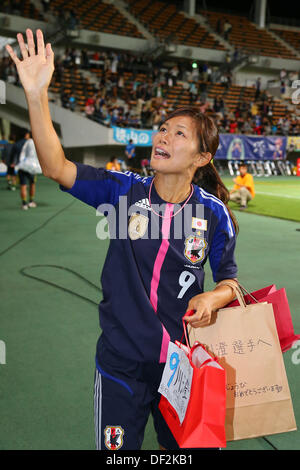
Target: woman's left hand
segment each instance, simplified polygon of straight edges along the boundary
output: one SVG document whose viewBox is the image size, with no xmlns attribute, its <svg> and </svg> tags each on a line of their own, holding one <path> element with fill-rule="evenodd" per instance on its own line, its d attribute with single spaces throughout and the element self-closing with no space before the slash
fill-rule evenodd
<svg viewBox="0 0 300 470">
<path fill-rule="evenodd" d="M 213 292 L 207 292 L 194 296 L 189 302 L 186 314 L 190 311 L 194 311 L 194 313 L 188 316 L 184 315 L 184 320 L 188 323 L 194 328 L 203 327 L 207 326 L 210 324 L 213 307 L 213 302 L 214 296 Z"/>
</svg>

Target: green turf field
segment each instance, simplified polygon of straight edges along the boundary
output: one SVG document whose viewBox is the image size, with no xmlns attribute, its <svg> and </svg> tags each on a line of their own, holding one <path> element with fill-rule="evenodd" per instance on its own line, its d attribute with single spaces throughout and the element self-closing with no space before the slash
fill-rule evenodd
<svg viewBox="0 0 300 470">
<path fill-rule="evenodd" d="M 273 176 L 271 177 L 254 177 L 254 181 L 256 194 L 255 198 L 248 205 L 247 212 L 281 218 L 300 222 L 300 178 L 295 176 L 286 177 L 280 176 Z M 221 177 L 229 190 L 233 187 L 233 178 L 229 176 Z M 230 207 L 233 209 L 238 209 L 238 205 L 234 202 L 230 202 Z"/>
<path fill-rule="evenodd" d="M 6 363 L 0 365 L 0 449 L 94 449 L 93 408 L 93 388 L 95 345 L 100 332 L 96 305 L 101 299 L 100 276 L 108 245 L 108 240 L 101 241 L 96 238 L 96 225 L 99 220 L 94 209 L 61 192 L 55 183 L 39 175 L 37 187 L 37 209 L 21 211 L 19 193 L 7 191 L 4 177 L 0 178 L 1 237 L 0 256 L 0 294 L 1 298 L 0 339 L 6 346 Z M 273 206 L 269 198 L 275 197 L 279 206 L 284 198 L 260 194 L 246 212 L 235 211 L 240 228 L 236 252 L 240 282 L 251 290 L 274 283 L 279 287 L 285 287 L 288 295 L 295 331 L 300 334 L 299 270 L 300 260 L 300 223 L 282 219 L 290 203 L 289 197 L 283 213 L 276 211 L 280 219 L 248 214 L 260 198 L 262 207 L 269 208 L 268 216 Z M 284 359 L 298 426 L 300 421 L 299 385 L 300 381 L 300 347 L 285 352 Z M 296 199 L 300 181 L 295 178 L 256 180 L 256 189 L 273 194 L 276 186 L 285 195 L 285 186 Z M 267 437 L 274 447 L 284 450 L 300 450 L 300 430 Z M 227 449 L 239 450 L 273 449 L 262 437 L 227 443 Z M 156 450 L 157 444 L 151 417 L 146 428 L 143 449 Z M 291 219 L 299 220 L 299 205 L 295 204 Z M 208 267 L 206 289 L 213 287 Z M 28 276 L 43 278 L 46 283 Z"/>
</svg>

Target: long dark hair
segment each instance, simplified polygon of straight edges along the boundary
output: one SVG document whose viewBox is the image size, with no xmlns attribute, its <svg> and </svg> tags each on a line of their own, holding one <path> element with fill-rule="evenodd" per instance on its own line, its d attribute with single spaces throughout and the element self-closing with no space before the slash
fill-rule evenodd
<svg viewBox="0 0 300 470">
<path fill-rule="evenodd" d="M 199 144 L 199 152 L 204 153 L 209 152 L 214 157 L 219 145 L 219 136 L 218 129 L 213 119 L 206 115 L 200 112 L 199 108 L 195 106 L 188 106 L 184 107 L 180 107 L 166 116 L 160 126 L 171 118 L 181 116 L 189 116 L 194 120 L 196 127 Z M 233 223 L 236 233 L 238 233 L 238 224 L 235 217 L 230 209 L 228 205 L 229 197 L 229 193 L 213 163 L 211 161 L 204 166 L 197 169 L 193 178 L 193 182 L 222 201 L 226 207 Z"/>
</svg>

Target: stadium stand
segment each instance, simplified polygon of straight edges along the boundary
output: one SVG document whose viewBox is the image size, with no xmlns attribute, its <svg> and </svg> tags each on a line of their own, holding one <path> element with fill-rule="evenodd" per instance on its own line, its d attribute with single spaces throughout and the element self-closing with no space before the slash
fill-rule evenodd
<svg viewBox="0 0 300 470">
<path fill-rule="evenodd" d="M 266 29 L 260 29 L 256 26 L 244 16 L 214 12 L 206 10 L 201 10 L 200 14 L 207 18 L 207 20 L 213 29 L 217 31 L 219 27 L 220 22 L 224 24 L 224 18 L 233 26 L 228 36 L 228 41 L 234 46 L 245 49 L 250 53 L 265 56 L 289 59 L 300 59 L 294 53 L 273 38 Z"/>
<path fill-rule="evenodd" d="M 136 26 L 128 21 L 113 4 L 104 3 L 93 0 L 87 0 L 83 3 L 78 0 L 53 0 L 51 3 L 51 7 L 52 11 L 56 11 L 71 10 L 75 12 L 80 21 L 80 26 L 82 29 L 86 29 L 94 31 L 100 31 L 106 33 L 139 38 L 143 38 L 142 33 L 138 30 Z"/>
<path fill-rule="evenodd" d="M 199 62 L 197 72 L 191 68 L 191 61 L 166 58 L 157 62 L 154 56 L 144 57 L 140 54 L 100 49 L 94 52 L 72 48 L 56 53 L 56 66 L 50 89 L 53 99 L 64 107 L 79 113 L 105 126 L 117 125 L 122 127 L 155 128 L 166 113 L 180 106 L 195 104 L 204 112 L 215 118 L 223 132 L 235 132 L 255 134 L 296 135 L 300 131 L 298 117 L 285 99 L 275 98 L 266 89 L 257 93 L 255 86 L 243 86 L 233 83 L 227 56 L 231 54 L 203 26 L 179 11 L 177 4 L 167 4 L 160 1 L 140 0 L 127 0 L 128 10 L 155 36 L 165 41 L 224 50 L 224 63 L 219 65 Z M 113 4 L 89 0 L 82 4 L 77 0 L 52 0 L 49 12 L 59 19 L 79 21 L 77 27 L 132 37 L 144 37 Z M 220 18 L 227 19 L 232 27 L 227 39 L 238 49 L 276 57 L 297 58 L 265 30 L 258 29 L 245 16 L 231 15 L 201 11 L 215 30 L 220 33 Z M 0 78 L 19 85 L 18 79 L 13 66 L 6 57 L 0 62 Z M 7 11 L 26 10 L 35 8 L 35 14 L 40 15 L 37 9 L 27 1 L 23 2 L 8 0 L 1 4 L 1 9 Z M 172 74 L 174 67 L 178 72 Z"/>
<path fill-rule="evenodd" d="M 30 0 L 4 0 L 0 2 L 0 12 L 9 14 L 13 14 L 32 19 L 44 21 L 44 17 L 42 14 Z"/>
<path fill-rule="evenodd" d="M 299 52 L 300 52 L 300 28 L 297 32 L 295 29 L 280 29 L 276 27 L 277 28 L 271 28 L 271 29 L 275 34 L 279 35 L 282 39 Z"/>
<path fill-rule="evenodd" d="M 189 18 L 177 10 L 176 5 L 168 4 L 159 1 L 145 0 L 138 1 L 134 0 L 128 0 L 128 7 L 130 12 L 154 35 L 159 37 L 160 39 L 190 46 L 201 47 L 211 49 L 226 50 L 224 46 L 204 27 L 191 18 Z"/>
<path fill-rule="evenodd" d="M 177 107 L 195 103 L 205 112 L 218 120 L 226 132 L 286 134 L 287 128 L 292 136 L 299 132 L 299 120 L 290 111 L 286 103 L 263 90 L 257 98 L 256 88 L 237 85 L 230 83 L 214 82 L 210 80 L 203 80 L 204 73 L 200 70 L 198 79 L 193 79 L 190 71 L 186 70 L 190 67 L 189 63 L 182 64 L 178 63 L 180 71 L 175 83 L 169 81 L 171 75 L 168 67 L 162 67 L 164 71 L 158 74 L 154 62 L 151 66 L 152 72 L 144 70 L 146 63 L 132 54 L 99 52 L 89 53 L 81 50 L 81 59 L 77 60 L 79 51 L 67 49 L 63 55 L 57 58 L 56 66 L 50 90 L 54 93 L 63 106 L 84 114 L 91 119 L 108 126 L 113 124 L 123 127 L 136 127 L 151 128 L 159 123 L 160 119 L 168 112 Z M 223 104 L 221 111 L 215 102 L 221 99 Z M 195 96 L 190 92 L 193 84 L 197 87 Z M 117 65 L 112 65 L 113 61 L 117 61 Z"/>
</svg>

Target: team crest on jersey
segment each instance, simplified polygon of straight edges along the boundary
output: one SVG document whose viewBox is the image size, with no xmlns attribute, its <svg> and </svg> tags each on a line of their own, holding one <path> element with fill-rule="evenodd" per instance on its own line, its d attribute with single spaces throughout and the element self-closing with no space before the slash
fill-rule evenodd
<svg viewBox="0 0 300 470">
<path fill-rule="evenodd" d="M 149 221 L 148 217 L 145 216 L 141 214 L 135 213 L 133 213 L 130 218 L 128 226 L 128 230 L 129 236 L 131 240 L 135 240 L 143 237 L 146 232 L 148 225 Z"/>
<path fill-rule="evenodd" d="M 123 441 L 124 431 L 121 426 L 106 426 L 105 430 L 104 431 L 105 440 L 105 445 L 107 449 L 112 450 L 116 450 L 120 449 L 123 445 Z"/>
<path fill-rule="evenodd" d="M 187 237 L 185 241 L 185 249 L 184 254 L 186 258 L 194 264 L 195 264 L 203 260 L 205 255 L 205 250 L 207 247 L 207 243 L 204 239 L 200 237 L 195 235 L 190 235 L 192 236 Z"/>
</svg>

